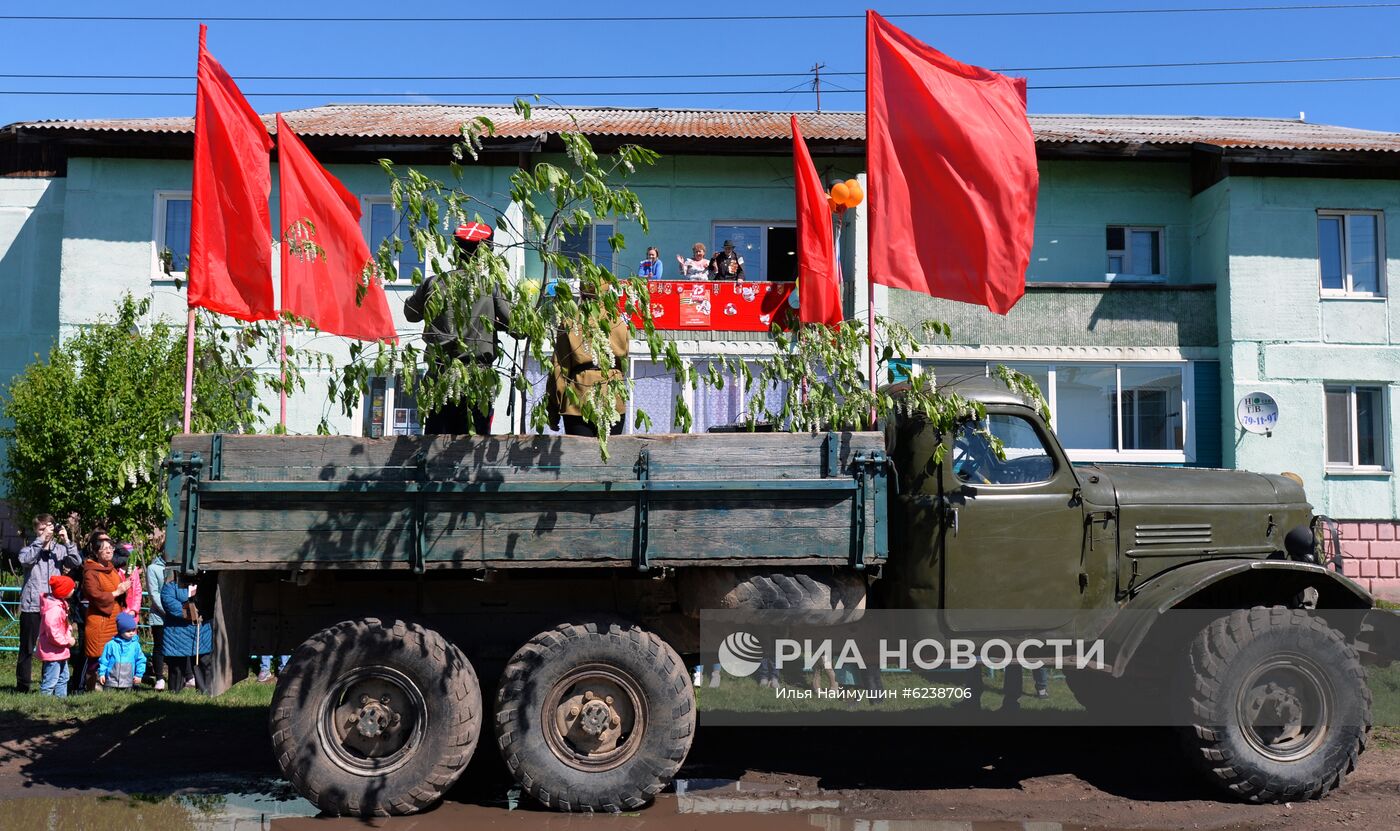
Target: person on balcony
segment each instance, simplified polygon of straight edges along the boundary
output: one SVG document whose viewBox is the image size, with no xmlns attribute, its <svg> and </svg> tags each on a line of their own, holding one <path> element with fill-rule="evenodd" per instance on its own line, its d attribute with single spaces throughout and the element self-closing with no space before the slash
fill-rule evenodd
<svg viewBox="0 0 1400 831">
<path fill-rule="evenodd" d="M 642 278 L 651 281 L 663 279 L 664 265 L 659 259 L 659 250 L 654 247 L 649 247 L 646 251 L 646 258 L 639 264 L 638 275 Z"/>
<path fill-rule="evenodd" d="M 722 280 L 744 280 L 744 260 L 735 250 L 732 240 L 724 240 L 721 252 L 717 253 L 710 263 L 711 279 Z"/>
<path fill-rule="evenodd" d="M 681 279 L 695 281 L 708 279 L 710 270 L 710 260 L 705 257 L 706 251 L 704 243 L 696 242 L 692 248 L 692 256 L 688 259 L 677 254 L 677 259 L 680 266 Z"/>
</svg>

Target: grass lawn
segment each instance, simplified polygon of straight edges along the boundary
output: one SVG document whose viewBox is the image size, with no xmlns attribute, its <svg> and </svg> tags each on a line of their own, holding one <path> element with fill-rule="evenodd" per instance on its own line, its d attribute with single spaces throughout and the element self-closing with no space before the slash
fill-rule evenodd
<svg viewBox="0 0 1400 831">
<path fill-rule="evenodd" d="M 180 713 L 189 718 L 203 721 L 220 718 L 221 714 L 234 710 L 246 712 L 246 708 L 269 708 L 274 685 L 257 683 L 251 678 L 237 684 L 223 696 L 208 698 L 191 689 L 174 692 L 156 692 L 148 685 L 129 693 L 105 692 L 71 695 L 65 698 L 14 692 L 15 668 L 13 654 L 7 654 L 0 658 L 0 735 L 19 724 L 47 723 L 56 724 L 79 723 L 105 716 L 120 714 L 134 706 L 155 701 L 179 702 L 181 707 L 171 708 L 171 713 Z M 39 678 L 37 663 L 34 682 L 36 686 Z"/>
</svg>

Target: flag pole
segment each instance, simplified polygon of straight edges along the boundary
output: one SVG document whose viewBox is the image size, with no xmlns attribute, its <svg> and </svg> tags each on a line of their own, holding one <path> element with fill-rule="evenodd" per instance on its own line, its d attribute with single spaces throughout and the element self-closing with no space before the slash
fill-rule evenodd
<svg viewBox="0 0 1400 831">
<path fill-rule="evenodd" d="M 285 321 L 279 316 L 279 365 L 280 373 L 279 396 L 279 422 L 282 432 L 286 432 L 287 414 L 286 368 L 286 336 Z"/>
<path fill-rule="evenodd" d="M 193 385 L 195 326 L 196 309 L 192 305 L 188 310 L 187 328 L 186 363 L 183 409 L 183 432 L 188 435 L 191 431 L 191 424 Z"/>
<path fill-rule="evenodd" d="M 867 285 L 868 289 L 867 304 L 867 325 L 868 347 L 869 383 L 872 400 L 870 415 L 870 429 L 874 429 L 876 422 L 876 407 L 874 397 L 877 391 L 876 371 L 877 373 L 875 342 L 874 320 L 875 291 L 873 277 L 867 268 Z"/>
</svg>

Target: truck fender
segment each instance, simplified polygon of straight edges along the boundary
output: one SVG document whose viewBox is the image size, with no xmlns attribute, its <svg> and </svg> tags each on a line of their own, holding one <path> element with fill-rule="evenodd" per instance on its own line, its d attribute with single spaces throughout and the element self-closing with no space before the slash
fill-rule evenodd
<svg viewBox="0 0 1400 831">
<path fill-rule="evenodd" d="M 1290 599 L 1303 589 L 1311 587 L 1318 590 L 1318 608 L 1369 609 L 1374 604 L 1371 595 L 1355 582 L 1320 565 L 1282 560 L 1224 560 L 1194 561 L 1155 576 L 1135 591 L 1102 636 L 1113 659 L 1112 675 L 1121 676 L 1163 613 L 1186 605 L 1212 588 L 1222 588 L 1235 581 L 1258 581 L 1259 577 L 1273 577 L 1274 591 L 1268 596 L 1263 592 L 1250 592 L 1251 586 L 1241 586 L 1241 597 L 1247 606 L 1280 604 Z M 1210 604 L 1199 608 L 1217 608 Z"/>
</svg>

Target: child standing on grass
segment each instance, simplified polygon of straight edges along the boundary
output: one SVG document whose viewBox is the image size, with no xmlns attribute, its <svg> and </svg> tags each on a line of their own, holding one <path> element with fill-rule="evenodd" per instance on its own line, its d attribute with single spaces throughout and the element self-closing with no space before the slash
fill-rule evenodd
<svg viewBox="0 0 1400 831">
<path fill-rule="evenodd" d="M 106 644 L 99 658 L 97 683 L 101 688 L 131 690 L 138 684 L 145 671 L 146 660 L 136 633 L 137 626 L 136 619 L 127 611 L 117 615 L 117 635 Z"/>
<path fill-rule="evenodd" d="M 68 693 L 70 648 L 76 641 L 76 634 L 70 621 L 68 601 L 74 591 L 75 583 L 70 577 L 54 575 L 48 579 L 49 591 L 41 597 L 41 610 L 42 620 L 37 643 L 37 655 L 43 663 L 40 690 L 40 694 L 66 697 Z"/>
</svg>

